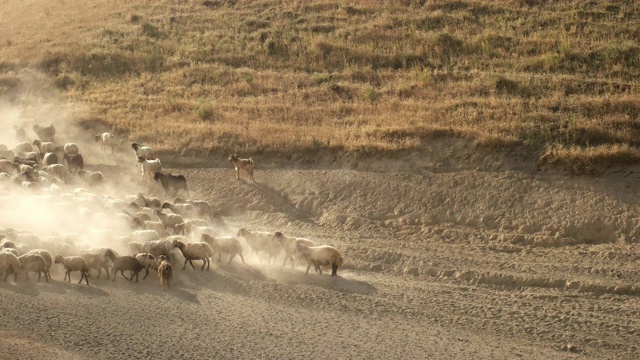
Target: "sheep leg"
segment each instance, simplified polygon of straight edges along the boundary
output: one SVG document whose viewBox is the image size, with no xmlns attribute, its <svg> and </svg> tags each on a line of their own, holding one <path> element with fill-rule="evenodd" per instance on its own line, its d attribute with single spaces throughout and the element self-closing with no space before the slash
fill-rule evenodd
<svg viewBox="0 0 640 360">
<path fill-rule="evenodd" d="M 42 272 L 38 271 L 38 277 L 37 282 L 39 282 L 41 278 L 41 273 Z"/>
<path fill-rule="evenodd" d="M 147 268 L 149 267 L 145 268 L 146 272 L 144 278 L 143 276 L 143 280 L 145 280 L 149 274 L 149 268 Z"/>
<path fill-rule="evenodd" d="M 253 175 L 253 170 L 252 168 L 249 172 L 250 178 L 254 183 L 255 181 Z"/>
<path fill-rule="evenodd" d="M 44 272 L 45 279 L 47 283 L 49 283 L 50 275 L 51 274 L 47 271 L 48 272 Z"/>
<path fill-rule="evenodd" d="M 88 278 L 88 273 L 82 272 L 81 273 L 83 277 L 84 275 L 85 280 L 87 285 L 89 285 Z M 82 276 L 81 278 L 79 283 L 81 283 L 82 279 Z"/>
<path fill-rule="evenodd" d="M 9 273 L 7 270 L 5 273 L 4 282 L 8 281 L 7 280 L 8 275 L 9 277 Z"/>
<path fill-rule="evenodd" d="M 338 268 L 337 264 L 332 264 L 332 272 L 331 276 L 337 276 L 337 268 Z"/>
<path fill-rule="evenodd" d="M 235 253 L 231 253 L 230 255 L 228 264 L 232 264 L 231 263 L 234 258 L 236 254 Z"/>
<path fill-rule="evenodd" d="M 210 264 L 211 260 L 207 258 L 206 260 L 207 266 L 207 270 L 208 272 L 210 268 Z"/>
<path fill-rule="evenodd" d="M 68 275 L 68 282 L 70 282 L 70 275 L 71 271 L 67 271 L 65 275 L 65 281 L 67 278 Z"/>
<path fill-rule="evenodd" d="M 193 269 L 195 270 L 195 268 L 194 264 L 193 264 L 191 259 L 188 260 Z"/>
<path fill-rule="evenodd" d="M 135 272 L 136 282 L 137 284 L 138 282 L 138 278 L 139 272 Z M 133 279 L 133 274 L 132 277 Z"/>
<path fill-rule="evenodd" d="M 183 269 L 181 270 L 185 270 L 187 262 L 189 261 L 189 259 L 185 259 L 184 266 L 183 264 Z"/>
<path fill-rule="evenodd" d="M 241 259 L 243 264 L 245 264 L 245 261 L 243 257 L 242 253 L 238 253 L 238 255 L 239 255 Z"/>
<path fill-rule="evenodd" d="M 308 272 L 312 264 L 313 263 L 309 262 L 307 267 L 305 275 L 308 275 Z"/>
<path fill-rule="evenodd" d="M 239 173 L 240 172 L 238 167 L 236 167 L 237 176 L 237 180 L 240 180 Z"/>
<path fill-rule="evenodd" d="M 204 271 L 204 269 L 207 264 L 207 259 L 205 259 L 203 260 L 203 264 L 201 270 L 202 271 Z M 207 269 L 208 271 L 208 268 Z"/>
<path fill-rule="evenodd" d="M 120 270 L 121 274 L 121 276 L 127 280 L 131 281 L 130 280 L 132 279 L 127 278 L 124 274 L 124 270 Z"/>
<path fill-rule="evenodd" d="M 113 267 L 112 269 L 112 281 L 115 281 L 116 277 L 116 271 Z"/>
</svg>

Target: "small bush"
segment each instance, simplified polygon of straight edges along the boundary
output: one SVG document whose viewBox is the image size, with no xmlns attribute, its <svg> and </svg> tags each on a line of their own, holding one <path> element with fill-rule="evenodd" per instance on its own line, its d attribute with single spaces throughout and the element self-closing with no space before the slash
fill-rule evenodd
<svg viewBox="0 0 640 360">
<path fill-rule="evenodd" d="M 216 119 L 216 115 L 215 111 L 211 105 L 205 104 L 207 105 L 201 105 L 199 109 L 198 110 L 198 116 L 201 120 L 206 121 L 213 121 Z"/>
</svg>

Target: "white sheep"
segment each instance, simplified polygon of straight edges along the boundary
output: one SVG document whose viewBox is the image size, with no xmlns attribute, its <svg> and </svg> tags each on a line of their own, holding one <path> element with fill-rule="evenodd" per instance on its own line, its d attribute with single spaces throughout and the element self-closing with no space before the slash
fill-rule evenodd
<svg viewBox="0 0 640 360">
<path fill-rule="evenodd" d="M 149 274 L 149 269 L 154 267 L 157 266 L 157 261 L 153 254 L 147 253 L 138 253 L 133 255 L 139 262 L 145 270 L 145 275 L 143 278 L 144 281 Z"/>
<path fill-rule="evenodd" d="M 36 146 L 40 154 L 50 153 L 54 153 L 56 149 L 55 150 L 55 145 L 51 142 L 43 142 L 37 139 L 33 141 L 33 145 Z"/>
<path fill-rule="evenodd" d="M 66 184 L 67 180 L 67 169 L 61 164 L 51 164 L 53 165 L 46 166 L 42 168 L 42 170 L 51 176 L 54 176 L 61 180 L 62 182 Z"/>
<path fill-rule="evenodd" d="M 114 134 L 108 132 L 104 132 L 104 133 L 97 135 L 93 136 L 96 142 L 101 142 L 101 147 L 102 151 L 105 151 L 107 147 L 111 148 L 113 155 L 115 152 L 115 148 L 117 144 L 116 138 Z"/>
<path fill-rule="evenodd" d="M 331 276 L 337 276 L 337 268 L 343 265 L 343 258 L 339 251 L 333 247 L 328 245 L 325 245 L 310 247 L 298 242 L 295 249 L 294 253 L 308 263 L 306 274 L 307 274 L 312 264 L 316 270 L 321 274 L 322 274 L 321 266 L 331 265 L 332 270 Z"/>
<path fill-rule="evenodd" d="M 135 230 L 131 235 L 131 241 L 139 243 L 143 243 L 147 241 L 157 240 L 161 238 L 157 231 L 151 230 Z"/>
<path fill-rule="evenodd" d="M 160 237 L 165 237 L 169 235 L 164 226 L 161 222 L 151 221 L 145 221 L 137 216 L 132 219 L 132 223 L 136 226 L 143 230 L 152 230 L 157 232 Z"/>
<path fill-rule="evenodd" d="M 293 254 L 295 250 L 297 243 L 303 244 L 309 247 L 313 247 L 318 245 L 316 243 L 308 239 L 303 238 L 289 237 L 285 236 L 282 232 L 276 232 L 274 235 L 274 239 L 279 242 L 285 255 L 283 266 L 285 266 L 288 259 L 290 260 L 292 269 L 294 265 L 293 262 Z"/>
<path fill-rule="evenodd" d="M 18 257 L 22 271 L 24 271 L 28 281 L 28 272 L 38 272 L 38 277 L 37 281 L 39 282 L 43 273 L 46 281 L 49 283 L 50 275 L 47 269 L 47 265 L 44 258 L 40 255 L 36 254 L 25 254 Z"/>
<path fill-rule="evenodd" d="M 32 143 L 24 141 L 14 146 L 13 150 L 15 154 L 15 156 L 20 157 L 24 157 L 24 154 L 33 151 L 33 147 Z"/>
<path fill-rule="evenodd" d="M 76 174 L 89 186 L 93 186 L 98 185 L 103 183 L 103 176 L 102 172 L 98 171 L 77 170 Z"/>
<path fill-rule="evenodd" d="M 147 146 L 141 146 L 137 143 L 133 142 L 131 145 L 135 152 L 137 158 L 142 157 L 145 159 L 151 160 L 155 159 L 154 153 L 152 149 L 153 148 L 151 148 Z"/>
<path fill-rule="evenodd" d="M 171 228 L 176 235 L 180 230 L 179 224 L 184 223 L 184 219 L 182 216 L 175 214 L 165 214 L 160 210 L 155 210 L 155 214 L 163 224 L 167 228 Z"/>
<path fill-rule="evenodd" d="M 244 258 L 242 254 L 243 248 L 240 240 L 235 237 L 230 236 L 220 237 L 214 237 L 208 234 L 202 234 L 201 241 L 209 244 L 215 254 L 217 251 L 218 255 L 218 261 L 221 262 L 221 256 L 223 253 L 229 255 L 229 259 L 228 263 L 229 265 L 237 254 L 241 259 L 243 264 L 245 263 Z"/>
<path fill-rule="evenodd" d="M 242 228 L 238 230 L 237 236 L 244 238 L 249 245 L 254 254 L 259 258 L 259 253 L 263 252 L 270 256 L 269 257 L 268 262 L 270 263 L 272 258 L 277 257 L 281 251 L 281 247 L 279 243 L 275 241 L 273 233 L 265 232 L 252 232 L 246 229 Z"/>
<path fill-rule="evenodd" d="M 200 241 L 201 238 L 203 234 L 208 234 L 213 237 L 217 237 L 218 235 L 217 231 L 214 229 L 208 226 L 192 226 L 190 229 L 190 235 L 192 240 L 195 241 Z"/>
<path fill-rule="evenodd" d="M 162 209 L 167 209 L 171 210 L 174 214 L 180 215 L 184 217 L 191 218 L 197 216 L 199 213 L 198 209 L 194 205 L 190 204 L 172 204 L 168 202 L 164 202 L 162 205 Z"/>
<path fill-rule="evenodd" d="M 111 279 L 109 273 L 110 269 L 113 265 L 112 261 L 108 257 L 104 256 L 104 252 L 99 254 L 85 254 L 81 255 L 85 260 L 89 269 L 94 269 L 98 271 L 97 279 L 101 276 L 102 270 L 103 269 L 106 271 L 107 279 Z"/>
<path fill-rule="evenodd" d="M 13 161 L 6 159 L 0 159 L 0 171 L 2 171 L 10 175 L 17 174 L 20 165 L 13 162 Z"/>
<path fill-rule="evenodd" d="M 251 158 L 247 159 L 243 159 L 239 158 L 235 155 L 231 155 L 228 159 L 228 163 L 229 162 L 234 164 L 237 175 L 237 179 L 240 180 L 240 169 L 246 172 L 251 180 L 255 182 L 254 177 L 253 179 L 254 163 Z"/>
<path fill-rule="evenodd" d="M 21 269 L 21 265 L 18 256 L 15 254 L 7 250 L 16 250 L 14 249 L 5 249 L 2 251 L 0 251 L 0 269 L 5 273 L 4 281 L 6 282 L 7 277 L 10 275 L 10 271 L 14 273 L 14 281 L 18 280 L 17 279 L 18 273 Z"/>
<path fill-rule="evenodd" d="M 211 247 L 207 243 L 203 242 L 199 242 L 186 244 L 178 240 L 174 240 L 172 245 L 180 250 L 185 259 L 183 270 L 184 270 L 188 261 L 191 265 L 194 270 L 195 268 L 191 260 L 200 260 L 204 261 L 201 271 L 204 271 L 205 265 L 208 272 L 210 265 L 210 258 L 212 258 L 213 254 Z"/>
<path fill-rule="evenodd" d="M 42 256 L 45 261 L 47 267 L 46 268 L 47 273 L 49 273 L 51 268 L 53 264 L 54 259 L 51 253 L 48 251 L 44 249 L 32 249 L 34 250 L 30 250 L 27 254 L 34 254 Z"/>
<path fill-rule="evenodd" d="M 66 143 L 63 148 L 63 152 L 67 154 L 74 155 L 75 155 L 79 153 L 79 148 L 77 144 L 73 143 Z"/>
<path fill-rule="evenodd" d="M 88 286 L 89 285 L 88 278 L 89 268 L 87 263 L 84 257 L 80 256 L 72 256 L 64 257 L 58 254 L 55 259 L 55 264 L 62 264 L 66 270 L 65 277 L 63 281 L 68 279 L 68 282 L 71 282 L 70 275 L 72 271 L 78 271 L 81 273 L 81 277 L 78 283 L 79 285 L 84 277 Z"/>
<path fill-rule="evenodd" d="M 142 180 L 144 180 L 146 174 L 150 175 L 148 180 L 153 181 L 154 174 L 161 171 L 162 165 L 160 159 L 150 160 L 145 159 L 143 156 L 138 157 L 138 161 L 142 166 Z"/>
</svg>

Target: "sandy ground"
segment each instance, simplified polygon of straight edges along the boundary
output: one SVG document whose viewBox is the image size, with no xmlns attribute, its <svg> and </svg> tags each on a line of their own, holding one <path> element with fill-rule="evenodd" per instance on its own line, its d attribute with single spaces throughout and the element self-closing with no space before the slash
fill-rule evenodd
<svg viewBox="0 0 640 360">
<path fill-rule="evenodd" d="M 222 233 L 233 234 L 239 227 L 282 232 L 334 245 L 345 255 L 345 265 L 337 277 L 305 273 L 301 263 L 293 269 L 248 258 L 248 263 L 217 264 L 208 272 L 178 269 L 172 289 L 163 292 L 154 274 L 137 284 L 118 278 L 115 282 L 92 278 L 91 286 L 62 283 L 62 271 L 55 269 L 52 283 L 19 280 L 17 284 L 0 282 L 1 358 L 39 359 L 49 355 L 67 359 L 171 358 L 295 359 L 300 358 L 375 359 L 529 359 L 600 358 L 637 359 L 640 342 L 640 214 L 637 169 L 610 169 L 599 177 L 578 177 L 511 164 L 503 159 L 478 157 L 472 148 L 454 149 L 457 157 L 443 156 L 356 160 L 282 166 L 274 160 L 256 171 L 257 184 L 237 179 L 229 165 L 172 169 L 187 176 L 194 197 L 213 202 L 224 215 L 216 225 Z M 99 166 L 109 180 L 125 170 L 117 166 Z"/>
</svg>

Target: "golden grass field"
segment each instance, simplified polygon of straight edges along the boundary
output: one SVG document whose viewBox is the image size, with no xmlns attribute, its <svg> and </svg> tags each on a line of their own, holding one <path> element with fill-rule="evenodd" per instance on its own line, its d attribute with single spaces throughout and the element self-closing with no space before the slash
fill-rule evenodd
<svg viewBox="0 0 640 360">
<path fill-rule="evenodd" d="M 150 144 L 161 152 L 197 156 L 235 152 L 242 154 L 275 153 L 288 156 L 296 152 L 322 150 L 372 153 L 419 150 L 431 137 L 462 137 L 490 150 L 521 149 L 545 162 L 565 164 L 577 172 L 588 172 L 598 165 L 639 161 L 638 140 L 640 53 L 640 4 L 632 1 L 578 1 L 556 2 L 540 0 L 486 1 L 247 1 L 94 1 L 4 0 L 0 2 L 0 97 L 11 103 L 43 102 L 53 88 L 56 101 L 73 105 L 73 120 L 83 125 L 108 129 L 129 139 Z M 24 120 L 46 122 L 46 115 Z"/>
</svg>

